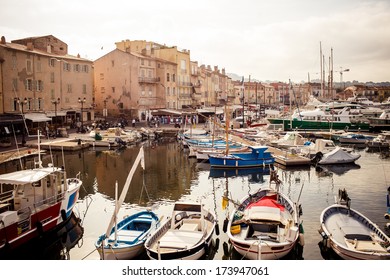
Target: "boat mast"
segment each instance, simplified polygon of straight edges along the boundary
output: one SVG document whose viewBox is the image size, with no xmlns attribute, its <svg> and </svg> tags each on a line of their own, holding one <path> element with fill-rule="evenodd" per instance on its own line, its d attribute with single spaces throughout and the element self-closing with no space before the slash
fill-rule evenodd
<svg viewBox="0 0 390 280">
<path fill-rule="evenodd" d="M 130 185 L 131 181 L 139 163 L 140 163 L 142 168 L 144 169 L 145 168 L 144 157 L 144 150 L 142 145 L 136 159 L 129 173 L 119 199 L 117 202 L 118 207 L 115 207 L 115 211 L 112 217 L 106 232 L 106 238 L 108 238 L 110 234 L 112 228 L 115 222 L 116 217 L 119 211 L 120 207 L 123 203 Z"/>
<path fill-rule="evenodd" d="M 324 94 L 323 91 L 324 91 L 323 84 L 323 58 L 322 51 L 321 40 L 320 42 L 320 71 L 321 79 L 320 77 L 321 81 L 321 96 L 322 98 Z"/>
</svg>

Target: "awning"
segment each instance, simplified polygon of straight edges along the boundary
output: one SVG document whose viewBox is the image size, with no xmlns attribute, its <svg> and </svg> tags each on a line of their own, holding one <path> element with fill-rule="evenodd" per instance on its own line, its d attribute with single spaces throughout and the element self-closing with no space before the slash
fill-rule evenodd
<svg viewBox="0 0 390 280">
<path fill-rule="evenodd" d="M 48 117 L 44 114 L 40 113 L 27 113 L 29 114 L 25 114 L 25 119 L 30 120 L 33 122 L 42 122 L 51 121 L 52 119 Z"/>
<path fill-rule="evenodd" d="M 23 123 L 23 119 L 21 115 L 3 114 L 1 115 L 0 116 L 0 124 L 3 125 L 9 125 Z"/>
<path fill-rule="evenodd" d="M 65 116 L 67 115 L 67 111 L 59 111 L 55 112 L 51 111 L 50 112 L 46 112 L 47 117 L 53 117 L 57 116 L 57 117 L 61 116 Z"/>
</svg>

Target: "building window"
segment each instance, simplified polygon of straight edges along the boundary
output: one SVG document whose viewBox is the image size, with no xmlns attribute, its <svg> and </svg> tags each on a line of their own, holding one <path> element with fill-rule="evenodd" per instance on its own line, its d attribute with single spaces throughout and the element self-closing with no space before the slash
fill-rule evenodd
<svg viewBox="0 0 390 280">
<path fill-rule="evenodd" d="M 115 93 L 115 87 L 112 87 L 112 93 Z"/>
<path fill-rule="evenodd" d="M 36 109 L 41 110 L 43 107 L 43 99 L 39 98 L 37 100 L 37 104 L 38 108 Z"/>
<path fill-rule="evenodd" d="M 141 89 L 141 95 L 144 96 L 145 94 L 145 86 L 142 86 Z"/>
<path fill-rule="evenodd" d="M 83 94 L 87 94 L 87 86 L 88 85 L 84 84 L 82 86 L 82 92 Z"/>
<path fill-rule="evenodd" d="M 70 72 L 71 70 L 71 65 L 70 64 L 65 62 L 64 64 L 63 62 L 63 70 L 66 71 Z"/>
<path fill-rule="evenodd" d="M 32 91 L 33 87 L 33 83 L 32 79 L 26 79 L 26 87 L 25 89 L 29 91 Z"/>
<path fill-rule="evenodd" d="M 175 82 L 176 78 L 175 74 L 172 74 L 172 82 Z"/>
<path fill-rule="evenodd" d="M 83 65 L 82 67 L 82 71 L 86 73 L 90 72 L 89 71 L 89 69 L 88 65 Z"/>
<path fill-rule="evenodd" d="M 141 59 L 141 65 L 144 65 L 144 59 Z"/>
<path fill-rule="evenodd" d="M 53 58 L 49 58 L 49 66 L 51 67 L 55 67 L 55 59 Z"/>
<path fill-rule="evenodd" d="M 115 65 L 115 61 L 113 60 L 111 62 L 113 68 Z"/>
<path fill-rule="evenodd" d="M 36 66 L 37 72 L 42 72 L 42 68 L 41 63 L 42 62 L 38 61 L 36 63 L 37 68 Z"/>
<path fill-rule="evenodd" d="M 149 87 L 149 96 L 153 95 L 152 94 L 152 87 Z"/>
<path fill-rule="evenodd" d="M 67 84 L 67 93 L 72 93 L 72 85 L 71 84 Z"/>
<path fill-rule="evenodd" d="M 28 73 L 31 73 L 32 71 L 32 64 L 31 60 L 27 60 L 26 63 L 26 69 Z"/>
<path fill-rule="evenodd" d="M 12 69 L 15 70 L 17 69 L 17 60 L 16 55 L 17 54 L 13 53 L 12 58 Z"/>
<path fill-rule="evenodd" d="M 80 65 L 79 64 L 75 64 L 74 67 L 74 72 L 80 72 Z"/>
<path fill-rule="evenodd" d="M 36 83 L 36 91 L 42 92 L 43 90 L 43 81 L 41 80 L 37 80 Z"/>
<path fill-rule="evenodd" d="M 54 72 L 51 72 L 50 75 L 50 79 L 51 83 L 54 83 L 55 81 L 55 76 Z"/>
<path fill-rule="evenodd" d="M 104 80 L 104 73 L 100 73 L 100 80 Z"/>
<path fill-rule="evenodd" d="M 165 81 L 169 82 L 170 80 L 170 75 L 171 74 L 167 73 L 167 80 Z"/>
<path fill-rule="evenodd" d="M 166 95 L 169 96 L 170 94 L 170 87 L 167 87 L 166 90 Z"/>
<path fill-rule="evenodd" d="M 105 87 L 101 87 L 100 91 L 103 95 L 105 92 Z"/>
</svg>

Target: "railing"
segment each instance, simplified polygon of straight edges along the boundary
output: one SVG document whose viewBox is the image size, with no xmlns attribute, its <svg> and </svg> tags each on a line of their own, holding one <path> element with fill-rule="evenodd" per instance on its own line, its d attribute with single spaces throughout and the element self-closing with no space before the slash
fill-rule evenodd
<svg viewBox="0 0 390 280">
<path fill-rule="evenodd" d="M 158 83 L 160 82 L 160 78 L 159 77 L 155 78 L 143 77 L 139 77 L 138 79 L 139 83 Z"/>
</svg>

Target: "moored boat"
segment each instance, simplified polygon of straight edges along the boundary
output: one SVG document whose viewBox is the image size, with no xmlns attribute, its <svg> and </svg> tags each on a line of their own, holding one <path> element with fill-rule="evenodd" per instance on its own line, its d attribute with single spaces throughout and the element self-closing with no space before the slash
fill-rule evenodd
<svg viewBox="0 0 390 280">
<path fill-rule="evenodd" d="M 154 230 L 158 229 L 159 223 L 159 219 L 155 213 L 145 210 L 136 213 L 130 216 L 126 217 L 112 228 L 108 237 L 104 234 L 99 237 L 95 244 L 101 259 L 114 260 L 125 260 L 132 259 L 139 255 L 145 251 L 144 244 L 146 240 Z"/>
<path fill-rule="evenodd" d="M 40 149 L 40 145 L 38 144 L 38 159 L 33 169 L 21 170 L 0 175 L 0 185 L 1 189 L 0 198 L 0 251 L 12 250 L 50 231 L 55 231 L 68 221 L 79 196 L 79 192 L 82 182 L 79 177 L 80 173 L 75 178 L 68 178 L 64 167 L 56 167 L 49 163 L 47 167 L 42 166 Z M 40 139 L 38 130 L 38 143 L 40 143 Z"/>
<path fill-rule="evenodd" d="M 351 260 L 361 259 L 362 260 L 390 260 L 390 238 L 375 224 L 367 217 L 361 213 L 351 208 L 351 201 L 345 189 L 339 191 L 335 204 L 328 207 L 323 210 L 320 216 L 320 222 L 321 226 L 319 232 L 323 238 L 324 248 L 332 248 L 334 252 L 344 259 Z"/>
<path fill-rule="evenodd" d="M 360 131 L 369 131 L 369 123 L 358 120 L 354 120 L 352 115 L 350 113 L 350 108 L 346 107 L 338 112 L 326 111 L 318 108 L 313 110 L 303 111 L 294 113 L 290 118 L 268 118 L 267 120 L 272 124 L 283 124 L 285 130 L 337 130 Z"/>
<path fill-rule="evenodd" d="M 275 162 L 275 158 L 270 153 L 265 151 L 269 148 L 266 146 L 249 146 L 251 152 L 215 154 L 209 154 L 209 161 L 211 167 L 220 168 L 245 168 L 260 167 L 264 166 L 271 165 Z"/>
<path fill-rule="evenodd" d="M 292 202 L 288 196 L 279 191 L 279 186 L 280 182 L 276 175 L 276 171 L 272 170 L 270 182 L 276 185 L 261 189 L 244 197 L 230 217 L 227 228 L 227 232 L 229 239 L 235 250 L 245 258 L 255 260 L 259 259 L 266 260 L 280 259 L 288 254 L 299 241 L 303 247 L 303 230 L 299 215 L 300 210 L 296 203 Z"/>
<path fill-rule="evenodd" d="M 172 260 L 176 259 L 187 260 L 197 260 L 207 253 L 207 247 L 211 244 L 213 233 L 217 226 L 215 214 L 205 209 L 201 203 L 185 202 L 175 202 L 172 214 L 146 241 L 145 246 L 149 258 L 155 260 Z"/>
</svg>

